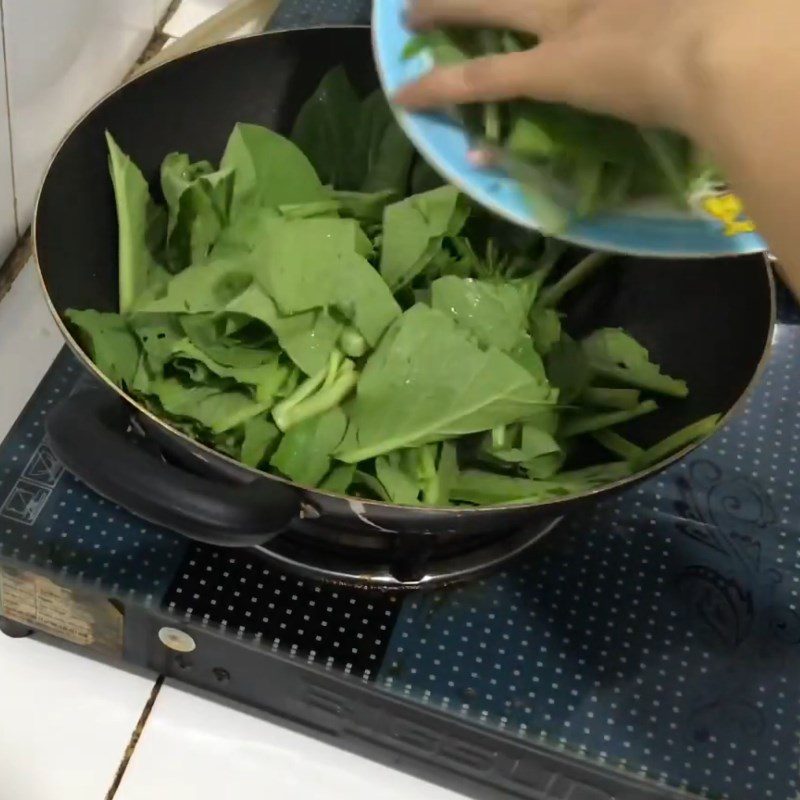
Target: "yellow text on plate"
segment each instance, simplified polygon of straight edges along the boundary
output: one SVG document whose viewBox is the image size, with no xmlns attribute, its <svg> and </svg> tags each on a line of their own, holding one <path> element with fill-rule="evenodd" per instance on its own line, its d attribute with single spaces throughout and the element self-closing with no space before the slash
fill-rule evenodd
<svg viewBox="0 0 800 800">
<path fill-rule="evenodd" d="M 724 225 L 724 232 L 727 237 L 756 232 L 756 227 L 753 221 L 745 214 L 742 202 L 738 196 L 729 192 L 724 194 L 714 195 L 703 199 L 702 204 L 704 211 L 718 220 Z"/>
</svg>

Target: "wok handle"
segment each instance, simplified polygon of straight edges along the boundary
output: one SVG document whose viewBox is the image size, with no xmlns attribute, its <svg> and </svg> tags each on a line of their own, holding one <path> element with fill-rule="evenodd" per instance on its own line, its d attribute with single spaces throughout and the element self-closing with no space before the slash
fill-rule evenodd
<svg viewBox="0 0 800 800">
<path fill-rule="evenodd" d="M 50 412 L 47 421 L 47 430 L 53 452 L 68 470 L 101 496 L 152 523 L 178 532 L 192 539 L 209 544 L 238 547 L 260 545 L 285 530 L 290 523 L 299 517 L 301 500 L 298 492 L 289 486 L 269 479 L 237 484 L 222 480 L 205 478 L 165 462 L 159 454 L 128 434 L 130 416 L 125 404 L 105 389 L 93 388 L 77 392 L 64 400 Z"/>
</svg>

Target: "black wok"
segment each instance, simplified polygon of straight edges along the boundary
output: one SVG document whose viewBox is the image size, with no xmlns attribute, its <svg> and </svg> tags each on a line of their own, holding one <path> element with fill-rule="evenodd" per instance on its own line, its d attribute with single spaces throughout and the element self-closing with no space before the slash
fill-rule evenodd
<svg viewBox="0 0 800 800">
<path fill-rule="evenodd" d="M 159 163 L 168 152 L 181 149 L 196 159 L 218 160 L 234 123 L 254 122 L 287 132 L 300 106 L 331 67 L 342 62 L 356 84 L 367 90 L 376 84 L 367 28 L 326 28 L 268 34 L 219 45 L 153 70 L 110 95 L 76 125 L 56 154 L 42 187 L 35 223 L 34 242 L 43 285 L 66 340 L 88 369 L 101 377 L 63 322 L 66 308 L 117 309 L 117 228 L 104 137 L 107 128 L 156 186 Z M 245 467 L 177 433 L 105 380 L 107 386 L 73 395 L 51 414 L 48 428 L 54 450 L 72 472 L 101 494 L 146 519 L 207 542 L 231 545 L 258 544 L 290 526 L 318 539 L 378 549 L 390 538 L 416 540 L 418 535 L 455 548 L 535 524 L 544 526 L 584 501 L 601 498 L 665 467 L 667 463 L 586 496 L 542 505 L 476 509 L 419 509 L 345 498 L 301 487 Z M 633 332 L 668 372 L 686 378 L 692 391 L 689 400 L 664 404 L 661 413 L 633 424 L 629 432 L 646 445 L 691 422 L 715 412 L 729 413 L 739 405 L 763 362 L 771 336 L 774 304 L 772 277 L 765 257 L 752 256 L 699 262 L 625 258 L 578 292 L 569 307 L 568 326 L 575 335 L 603 325 L 622 326 Z M 147 434 L 143 439 L 130 435 L 130 420 Z"/>
</svg>

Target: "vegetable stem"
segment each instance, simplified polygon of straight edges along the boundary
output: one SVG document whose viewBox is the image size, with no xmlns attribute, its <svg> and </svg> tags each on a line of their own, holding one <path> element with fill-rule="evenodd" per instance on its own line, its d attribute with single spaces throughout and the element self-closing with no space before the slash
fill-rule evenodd
<svg viewBox="0 0 800 800">
<path fill-rule="evenodd" d="M 704 418 L 674 433 L 652 447 L 643 452 L 635 464 L 637 468 L 644 469 L 654 465 L 692 444 L 709 436 L 715 431 L 719 424 L 722 415 L 716 414 Z"/>
<path fill-rule="evenodd" d="M 318 415 L 340 404 L 355 386 L 358 380 L 358 374 L 352 361 L 345 359 L 339 351 L 334 351 L 330 357 L 328 367 L 305 381 L 294 393 L 273 408 L 272 415 L 276 425 L 284 433 L 301 422 Z"/>
<path fill-rule="evenodd" d="M 594 439 L 613 454 L 617 455 L 633 464 L 637 464 L 645 453 L 644 449 L 638 446 L 611 430 L 599 430 L 591 434 Z"/>
<path fill-rule="evenodd" d="M 440 504 L 441 492 L 441 483 L 436 464 L 436 459 L 437 445 L 429 445 L 421 448 L 418 457 L 418 468 L 422 486 L 422 499 L 425 504 L 436 506 Z"/>
<path fill-rule="evenodd" d="M 582 392 L 581 399 L 590 405 L 606 408 L 624 410 L 635 408 L 640 403 L 640 393 L 637 389 L 619 388 L 611 388 L 589 387 Z"/>
<path fill-rule="evenodd" d="M 508 445 L 507 426 L 501 425 L 492 429 L 491 434 L 491 445 L 493 450 L 500 450 L 506 448 Z"/>
<path fill-rule="evenodd" d="M 610 255 L 605 253 L 592 253 L 577 264 L 564 275 L 559 281 L 543 290 L 537 303 L 540 307 L 549 308 L 557 306 L 568 292 L 573 290 L 600 268 L 610 259 Z"/>
<path fill-rule="evenodd" d="M 368 349 L 367 342 L 355 328 L 347 327 L 342 333 L 340 337 L 339 344 L 346 355 L 352 358 L 359 358 L 365 355 Z"/>
<path fill-rule="evenodd" d="M 620 424 L 657 410 L 659 405 L 654 401 L 648 400 L 643 402 L 633 409 L 627 410 L 604 412 L 596 414 L 583 414 L 567 420 L 560 429 L 560 434 L 565 437 L 569 437 L 598 430 Z"/>
</svg>

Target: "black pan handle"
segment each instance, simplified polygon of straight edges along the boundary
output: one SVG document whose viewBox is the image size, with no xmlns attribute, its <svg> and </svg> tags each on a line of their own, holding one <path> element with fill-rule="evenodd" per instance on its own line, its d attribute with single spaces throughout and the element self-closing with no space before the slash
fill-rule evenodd
<svg viewBox="0 0 800 800">
<path fill-rule="evenodd" d="M 93 388 L 77 392 L 60 403 L 48 416 L 47 429 L 52 450 L 67 469 L 100 495 L 152 523 L 181 533 L 192 539 L 209 544 L 234 547 L 260 545 L 282 532 L 300 513 L 300 497 L 298 491 L 269 478 L 241 484 L 202 477 L 165 462 L 161 457 L 127 434 L 130 416 L 125 404 L 105 389 Z"/>
</svg>

